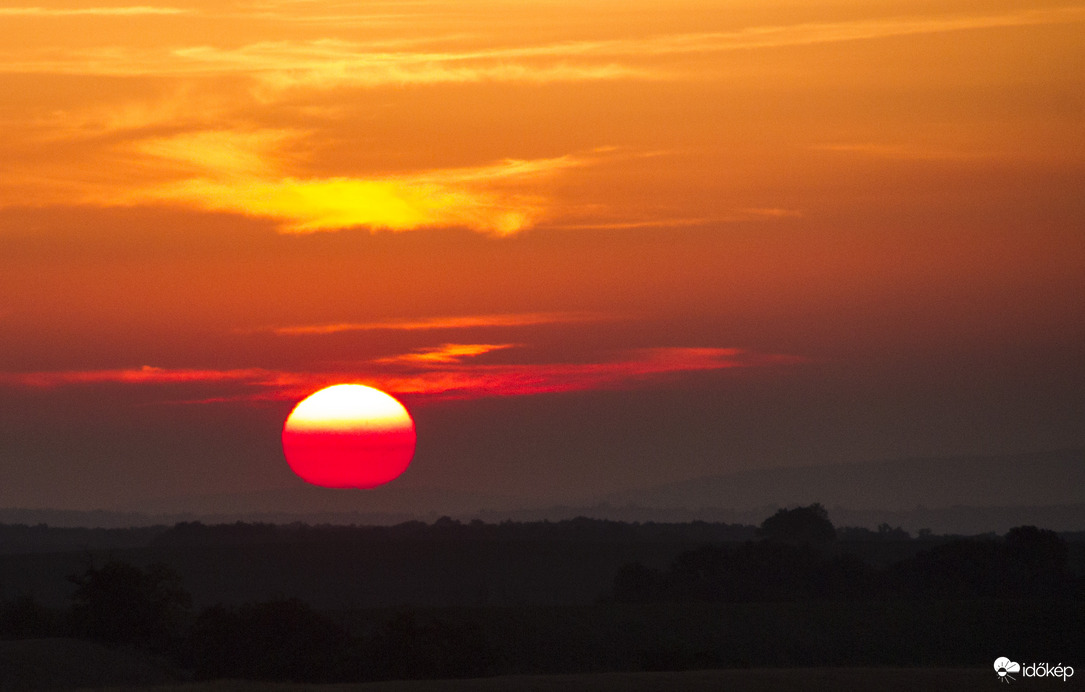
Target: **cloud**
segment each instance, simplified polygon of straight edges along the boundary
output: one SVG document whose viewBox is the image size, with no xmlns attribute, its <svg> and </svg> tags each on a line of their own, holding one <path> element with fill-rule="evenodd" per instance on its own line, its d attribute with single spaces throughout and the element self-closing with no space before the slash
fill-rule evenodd
<svg viewBox="0 0 1085 692">
<path fill-rule="evenodd" d="M 709 217 L 683 218 L 658 217 L 646 220 L 600 221 L 596 222 L 578 222 L 574 221 L 555 224 L 556 228 L 571 230 L 629 230 L 645 228 L 668 228 L 702 226 L 712 222 L 722 220 Z"/>
<path fill-rule="evenodd" d="M 399 360 L 398 365 L 407 366 L 405 373 L 386 372 L 374 378 L 380 387 L 396 393 L 424 396 L 440 399 L 473 399 L 487 397 L 528 396 L 538 394 L 626 388 L 645 386 L 664 378 L 725 369 L 795 364 L 803 360 L 793 356 L 758 354 L 739 349 L 663 347 L 640 349 L 618 354 L 610 360 L 578 363 L 518 363 L 484 364 L 471 363 L 466 357 L 426 363 L 424 368 L 409 370 L 412 363 Z"/>
<path fill-rule="evenodd" d="M 257 94 L 262 98 L 274 98 L 274 92 L 301 88 L 323 90 L 347 87 L 370 88 L 392 85 L 500 82 L 543 83 L 664 78 L 667 74 L 646 66 L 616 59 L 621 56 L 636 57 L 633 53 L 615 55 L 614 59 L 593 55 L 598 42 L 573 42 L 521 48 L 492 48 L 427 51 L 412 49 L 404 42 L 356 42 L 337 39 L 261 42 L 230 48 L 206 45 L 152 49 L 118 45 L 91 49 L 55 47 L 33 53 L 0 53 L 0 72 L 124 77 L 143 76 L 201 80 L 238 76 L 250 78 L 260 88 Z"/>
<path fill-rule="evenodd" d="M 149 192 L 146 197 L 157 201 L 178 202 L 213 211 L 228 211 L 278 220 L 282 232 L 301 233 L 359 227 L 381 230 L 403 231 L 429 227 L 460 226 L 499 236 L 512 235 L 532 225 L 542 212 L 541 201 L 526 195 L 505 195 L 479 190 L 461 189 L 427 181 L 336 178 L 312 180 L 286 178 L 277 180 L 220 180 L 194 179 L 161 186 Z"/>
<path fill-rule="evenodd" d="M 139 368 L 15 373 L 0 373 L 0 383 L 39 388 L 106 383 L 125 384 L 168 384 L 198 382 L 258 382 L 272 378 L 271 372 L 259 368 L 225 370 L 205 369 L 169 369 L 145 365 Z"/>
<path fill-rule="evenodd" d="M 208 130 L 189 132 L 165 138 L 146 139 L 135 143 L 134 148 L 141 153 L 163 160 L 180 171 L 196 175 L 215 175 L 236 178 L 250 178 L 275 175 L 276 166 L 274 160 L 275 152 L 288 142 L 298 137 L 298 133 L 289 130 L 262 129 L 258 130 Z"/>
<path fill-rule="evenodd" d="M 415 38 L 410 42 L 380 40 L 361 42 L 330 38 L 256 42 L 233 47 L 209 45 L 167 46 L 154 50 L 115 46 L 92 51 L 58 49 L 36 56 L 2 55 L 0 71 L 115 75 L 157 75 L 204 78 L 217 75 L 247 75 L 270 89 L 361 87 L 392 85 L 489 82 L 564 82 L 632 79 L 686 79 L 697 75 L 677 66 L 664 67 L 658 60 L 669 57 L 879 39 L 901 36 L 1053 24 L 1071 24 L 1085 21 L 1085 6 L 1071 6 L 998 12 L 889 17 L 843 21 L 753 26 L 730 31 L 666 34 L 634 38 L 573 40 L 527 45 L 464 45 L 467 37 L 460 35 Z M 175 8 L 134 7 L 130 8 L 89 8 L 82 10 L 49 10 L 42 8 L 13 8 L 9 14 L 123 14 L 184 12 Z M 419 50 L 411 45 L 446 43 L 444 49 Z M 343 17 L 328 17 L 328 28 L 337 28 Z M 313 22 L 314 17 L 297 16 Z"/>
<path fill-rule="evenodd" d="M 89 16 L 112 17 L 159 15 L 173 15 L 186 14 L 192 12 L 187 9 L 172 7 L 136 6 L 92 7 L 82 8 L 48 8 L 36 7 L 27 7 L 0 8 L 0 17 L 80 17 Z"/>
<path fill-rule="evenodd" d="M 439 51 L 374 49 L 374 45 L 334 39 L 308 41 L 261 42 L 230 49 L 207 46 L 180 48 L 173 52 L 174 61 L 193 71 L 253 74 L 263 85 L 277 89 L 307 88 L 372 87 L 387 85 L 495 82 L 531 82 L 540 83 L 612 80 L 623 78 L 652 78 L 661 76 L 651 69 L 607 59 L 600 61 L 593 54 L 608 42 L 574 42 L 522 47 L 489 47 Z"/>
<path fill-rule="evenodd" d="M 462 363 L 465 359 L 475 357 L 499 350 L 515 347 L 517 344 L 462 344 L 448 343 L 436 347 L 422 348 L 410 353 L 378 359 L 374 363 L 389 364 L 455 364 Z"/>
<path fill-rule="evenodd" d="M 225 370 L 203 369 L 170 369 L 148 366 L 132 369 L 14 373 L 0 373 L 0 385 L 40 388 L 110 384 L 129 386 L 158 386 L 188 384 L 214 384 L 226 390 L 217 395 L 183 403 L 200 403 L 234 401 L 295 401 L 324 386 L 347 382 L 365 383 L 398 395 L 411 395 L 435 399 L 473 399 L 646 386 L 665 377 L 735 368 L 778 366 L 803 362 L 802 357 L 760 354 L 733 348 L 690 348 L 668 347 L 639 349 L 617 354 L 609 360 L 577 363 L 519 363 L 481 364 L 472 362 L 472 358 L 501 349 L 512 349 L 514 344 L 447 344 L 438 347 L 360 363 L 356 368 L 331 372 L 285 371 L 258 368 Z"/>
<path fill-rule="evenodd" d="M 496 236 L 508 236 L 543 223 L 559 222 L 564 228 L 605 229 L 692 225 L 732 220 L 679 215 L 667 221 L 633 216 L 600 217 L 598 208 L 584 219 L 555 214 L 548 184 L 572 168 L 600 163 L 601 153 L 481 161 L 460 168 L 434 167 L 397 173 L 344 170 L 307 171 L 299 151 L 320 151 L 321 138 L 330 133 L 341 138 L 356 122 L 359 93 L 326 95 L 323 90 L 411 84 L 667 79 L 718 79 L 722 63 L 688 59 L 727 52 L 1007 27 L 1085 22 L 1085 6 L 755 26 L 726 31 L 643 35 L 630 38 L 581 38 L 516 45 L 486 24 L 475 37 L 456 33 L 434 35 L 432 22 L 404 41 L 389 33 L 364 42 L 332 38 L 253 42 L 239 36 L 237 44 L 191 45 L 192 35 L 175 43 L 65 45 L 34 41 L 30 47 L 0 49 L 0 72 L 152 77 L 155 86 L 122 95 L 96 94 L 74 107 L 62 99 L 59 108 L 40 108 L 23 117 L 18 106 L 4 113 L 9 140 L 0 147 L 6 166 L 0 204 L 176 205 L 205 211 L 230 212 L 272 220 L 283 233 L 306 233 L 355 227 L 401 231 L 434 227 L 461 227 Z M 141 6 L 58 9 L 43 7 L 5 8 L 6 16 L 168 13 L 187 11 L 180 8 Z M 828 143 L 820 148 L 894 158 L 955 158 L 952 152 L 870 144 Z M 263 3 L 250 9 L 309 16 L 326 3 Z M 420 6 L 398 7 L 394 2 L 376 9 L 423 16 Z M 751 210 L 738 211 L 737 218 L 784 218 Z M 304 122 L 311 130 L 290 129 L 284 124 Z"/>
<path fill-rule="evenodd" d="M 644 228 L 661 228 L 702 227 L 717 224 L 725 224 L 755 221 L 776 221 L 799 218 L 804 215 L 801 210 L 776 207 L 749 207 L 736 209 L 719 215 L 699 217 L 672 217 L 658 216 L 650 219 L 580 222 L 574 219 L 556 222 L 550 227 L 571 230 L 630 230 Z M 600 209 L 591 210 L 597 219 L 601 216 Z M 566 218 L 573 216 L 567 213 Z"/>
<path fill-rule="evenodd" d="M 942 33 L 1049 24 L 1077 23 L 1085 21 L 1085 6 L 1043 8 L 1008 12 L 926 16 L 901 16 L 873 19 L 749 27 L 737 31 L 694 33 L 649 38 L 641 41 L 641 54 L 661 55 L 696 53 L 783 47 L 877 39 L 909 35 Z"/>
<path fill-rule="evenodd" d="M 513 327 L 600 320 L 603 316 L 586 313 L 512 313 L 429 318 L 413 320 L 394 320 L 374 322 L 349 322 L 273 327 L 262 330 L 285 336 L 322 335 L 359 331 L 375 331 L 379 330 L 402 331 L 440 330 L 497 327 Z"/>
<path fill-rule="evenodd" d="M 12 163 L 0 191 L 0 207 L 33 204 L 79 204 L 101 206 L 169 205 L 271 219 L 283 233 L 305 233 L 353 228 L 400 231 L 440 227 L 461 227 L 496 236 L 509 236 L 532 227 L 546 217 L 551 204 L 546 192 L 552 180 L 570 169 L 596 164 L 601 156 L 594 152 L 531 159 L 509 158 L 473 166 L 427 169 L 393 173 L 351 173 L 333 176 L 304 174 L 309 139 L 320 134 L 281 128 L 198 129 L 164 137 L 148 136 L 148 129 L 123 129 L 143 116 L 155 118 L 156 111 L 138 111 L 133 121 L 92 121 L 97 140 L 71 128 L 38 130 L 21 130 L 20 155 L 43 158 Z M 67 155 L 52 161 L 50 151 L 59 153 L 67 140 L 82 155 L 76 160 Z M 24 143 L 39 136 L 37 150 Z"/>
<path fill-rule="evenodd" d="M 292 134 L 278 129 L 249 132 L 216 131 L 191 133 L 141 142 L 136 147 L 139 152 L 159 158 L 161 170 L 181 176 L 177 179 L 111 193 L 101 204 L 175 203 L 211 211 L 224 211 L 274 219 L 284 233 L 304 233 L 357 227 L 402 231 L 430 227 L 459 226 L 498 236 L 512 235 L 531 226 L 545 213 L 546 199 L 534 191 L 539 183 L 562 170 L 587 164 L 584 158 L 569 155 L 542 159 L 508 159 L 483 166 L 432 170 L 367 177 L 301 177 L 282 173 L 277 162 L 285 158 L 279 151 Z"/>
</svg>

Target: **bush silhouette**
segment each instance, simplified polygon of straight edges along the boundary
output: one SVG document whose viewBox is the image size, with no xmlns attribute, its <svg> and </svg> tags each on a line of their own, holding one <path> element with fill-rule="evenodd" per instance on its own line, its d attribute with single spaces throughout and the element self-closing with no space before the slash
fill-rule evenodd
<svg viewBox="0 0 1085 692">
<path fill-rule="evenodd" d="M 0 603 L 0 639 L 28 639 L 58 636 L 62 632 L 61 619 L 58 613 L 43 606 L 32 595 L 22 595 L 10 601 Z"/>
<path fill-rule="evenodd" d="M 767 540 L 800 544 L 824 544 L 836 539 L 836 530 L 828 518 L 827 510 L 819 503 L 815 503 L 810 506 L 779 510 L 772 516 L 764 520 L 758 533 Z"/>
<path fill-rule="evenodd" d="M 1073 591 L 1073 580 L 1068 571 L 1068 548 L 1065 541 L 1053 531 L 1041 529 L 1034 526 L 1020 526 L 1012 529 L 1006 534 L 1004 543 L 1007 581 L 1007 587 L 1023 596 L 1041 597 L 1067 595 Z"/>
<path fill-rule="evenodd" d="M 76 584 L 70 614 L 73 633 L 78 636 L 116 644 L 132 644 L 160 653 L 173 649 L 180 640 L 183 622 L 191 603 L 191 597 L 180 585 L 177 575 L 166 566 L 159 564 L 149 566 L 146 571 L 127 563 L 112 560 L 99 568 L 90 565 L 82 575 L 69 575 L 69 580 Z"/>
</svg>

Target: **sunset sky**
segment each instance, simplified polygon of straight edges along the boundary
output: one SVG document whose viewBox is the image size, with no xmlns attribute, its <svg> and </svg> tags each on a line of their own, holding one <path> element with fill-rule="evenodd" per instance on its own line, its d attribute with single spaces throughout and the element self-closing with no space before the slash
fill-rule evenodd
<svg viewBox="0 0 1085 692">
<path fill-rule="evenodd" d="M 1085 445 L 1085 4 L 1053 1 L 739 0 L 657 2 L 560 0 L 143 0 L 144 4 L 33 0 L 0 11 L 0 507 L 137 508 L 149 511 L 178 496 L 284 489 L 301 484 L 283 460 L 279 432 L 292 405 L 321 386 L 357 381 L 395 394 L 416 417 L 417 453 L 400 486 L 504 494 L 550 502 L 737 470 L 942 455 L 1030 452 Z"/>
</svg>

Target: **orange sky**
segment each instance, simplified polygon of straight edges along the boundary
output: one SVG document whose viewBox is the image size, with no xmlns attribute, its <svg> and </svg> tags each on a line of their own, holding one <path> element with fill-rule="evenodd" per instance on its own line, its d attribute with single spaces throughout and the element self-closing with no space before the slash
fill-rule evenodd
<svg viewBox="0 0 1085 692">
<path fill-rule="evenodd" d="M 485 478 L 501 491 L 617 488 L 755 466 L 1085 445 L 1081 345 L 1085 334 L 1085 4 L 1070 2 L 683 2 L 443 1 L 360 3 L 319 0 L 182 1 L 128 5 L 89 0 L 4 6 L 0 17 L 0 402 L 16 413 L 0 426 L 0 505 L 98 506 L 130 499 L 105 470 L 141 468 L 136 485 L 145 496 L 278 486 L 292 481 L 263 437 L 308 390 L 345 379 L 384 386 L 419 408 L 419 458 L 403 482 L 441 486 Z M 161 453 L 199 481 L 138 466 L 155 455 L 155 427 L 190 451 Z M 599 432 L 562 433 L 562 412 L 586 406 L 607 411 Z M 662 392 L 682 405 L 645 425 Z M 225 435 L 262 441 L 239 459 Z M 471 435 L 441 437 L 458 426 L 476 425 L 482 410 L 495 412 Z M 763 419 L 728 422 L 728 414 L 762 409 Z M 531 472 L 503 460 L 517 454 L 534 460 Z M 564 442 L 525 448 L 548 434 Z M 248 422 L 228 434 L 232 415 Z"/>
</svg>

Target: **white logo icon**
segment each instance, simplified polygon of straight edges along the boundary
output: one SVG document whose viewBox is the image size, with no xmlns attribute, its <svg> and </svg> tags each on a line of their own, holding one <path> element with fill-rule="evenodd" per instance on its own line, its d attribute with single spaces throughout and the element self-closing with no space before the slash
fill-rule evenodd
<svg viewBox="0 0 1085 692">
<path fill-rule="evenodd" d="M 1009 673 L 1020 673 L 1021 667 L 1019 663 L 1010 661 L 1007 657 L 1000 657 L 994 661 L 994 668 L 1001 682 L 1008 683 L 1015 678 Z"/>
</svg>

